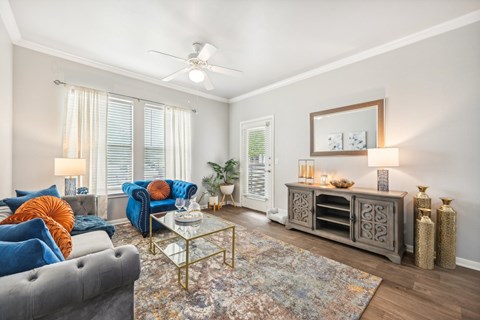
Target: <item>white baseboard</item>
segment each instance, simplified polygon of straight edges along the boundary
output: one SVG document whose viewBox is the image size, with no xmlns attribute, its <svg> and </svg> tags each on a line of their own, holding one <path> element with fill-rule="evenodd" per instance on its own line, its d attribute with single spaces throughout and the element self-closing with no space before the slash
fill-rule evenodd
<svg viewBox="0 0 480 320">
<path fill-rule="evenodd" d="M 225 201 L 227 202 L 223 202 L 222 205 L 222 206 L 227 205 L 233 205 L 232 201 Z M 235 206 L 238 207 L 242 207 L 240 203 L 239 202 L 235 202 Z"/>
<path fill-rule="evenodd" d="M 231 201 L 227 201 L 220 204 L 223 206 L 228 205 L 233 205 Z M 208 209 L 208 205 L 206 204 L 202 204 L 201 207 L 201 209 Z M 240 203 L 236 202 L 235 203 L 236 207 L 242 207 L 242 205 Z"/>
<path fill-rule="evenodd" d="M 119 218 L 121 219 L 108 220 L 109 223 L 113 225 L 117 225 L 122 224 L 129 222 L 130 221 L 126 218 Z"/>
<path fill-rule="evenodd" d="M 456 264 L 463 267 L 475 270 L 480 271 L 480 262 L 478 262 L 471 260 L 456 257 Z"/>
<path fill-rule="evenodd" d="M 459 267 L 460 266 L 471 269 L 480 271 L 480 262 L 475 261 L 462 258 L 456 257 L 456 263 Z M 412 253 L 413 253 L 413 246 L 411 245 L 406 245 L 406 251 Z"/>
</svg>

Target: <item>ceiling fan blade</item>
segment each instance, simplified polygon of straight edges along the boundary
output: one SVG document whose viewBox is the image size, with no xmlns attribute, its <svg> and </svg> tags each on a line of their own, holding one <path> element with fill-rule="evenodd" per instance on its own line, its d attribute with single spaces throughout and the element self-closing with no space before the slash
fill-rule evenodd
<svg viewBox="0 0 480 320">
<path fill-rule="evenodd" d="M 181 69 L 177 71 L 172 74 L 171 74 L 161 80 L 167 82 L 172 80 L 178 76 L 182 74 L 188 73 L 187 72 L 191 69 L 188 67 Z"/>
<path fill-rule="evenodd" d="M 220 73 L 232 76 L 240 76 L 244 73 L 242 71 L 234 69 L 223 67 L 215 65 L 208 65 L 207 68 L 209 70 L 218 73 Z"/>
<path fill-rule="evenodd" d="M 206 72 L 203 71 L 205 75 L 204 82 L 203 80 L 203 84 L 205 88 L 205 89 L 209 90 L 209 91 L 214 89 L 214 87 L 211 81 Z"/>
<path fill-rule="evenodd" d="M 150 50 L 147 52 L 151 53 L 164 55 L 172 58 L 179 61 L 186 62 L 187 62 L 187 60 L 183 58 L 172 55 L 158 51 L 154 50 Z"/>
<path fill-rule="evenodd" d="M 208 43 L 205 43 L 199 52 L 197 58 L 204 61 L 208 61 L 211 57 L 217 50 L 218 49 L 214 46 Z"/>
</svg>

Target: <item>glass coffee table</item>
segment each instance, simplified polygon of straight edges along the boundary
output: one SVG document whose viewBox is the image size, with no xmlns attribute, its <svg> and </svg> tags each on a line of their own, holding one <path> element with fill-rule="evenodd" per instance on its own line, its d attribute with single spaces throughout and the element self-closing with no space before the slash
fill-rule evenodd
<svg viewBox="0 0 480 320">
<path fill-rule="evenodd" d="M 215 216 L 203 212 L 203 219 L 197 222 L 182 223 L 175 220 L 175 211 L 168 212 L 156 213 L 150 215 L 150 252 L 156 254 L 157 248 L 174 263 L 178 270 L 178 282 L 184 289 L 188 290 L 189 267 L 193 264 L 213 256 L 223 253 L 223 263 L 234 269 L 235 237 L 235 225 Z M 227 262 L 227 252 L 226 248 L 219 245 L 207 238 L 208 236 L 231 229 L 232 234 L 231 243 L 231 263 Z M 152 231 L 152 224 L 153 220 L 158 222 L 172 232 L 174 235 L 165 239 L 159 238 L 154 238 Z M 181 269 L 185 269 L 185 282 L 181 282 Z"/>
</svg>

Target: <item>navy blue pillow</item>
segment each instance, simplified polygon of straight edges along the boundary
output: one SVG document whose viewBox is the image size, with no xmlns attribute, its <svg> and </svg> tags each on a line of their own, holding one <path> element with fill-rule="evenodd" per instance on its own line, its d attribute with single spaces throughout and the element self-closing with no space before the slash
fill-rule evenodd
<svg viewBox="0 0 480 320">
<path fill-rule="evenodd" d="M 41 195 L 49 195 L 53 196 L 58 197 L 60 198 L 61 196 L 55 184 L 48 188 L 36 191 L 16 190 L 15 190 L 17 198 L 18 197 L 19 197 L 34 193 L 41 193 Z"/>
<path fill-rule="evenodd" d="M 23 194 L 27 191 L 27 194 L 13 198 L 9 198 L 3 199 L 3 203 L 4 201 L 13 213 L 24 203 L 29 200 L 38 197 L 46 195 L 54 196 L 59 198 L 61 197 L 56 187 L 56 185 L 52 185 L 52 186 L 46 189 L 33 192 L 28 191 L 16 190 L 17 194 Z"/>
<path fill-rule="evenodd" d="M 58 246 L 55 242 L 44 221 L 40 218 L 37 218 L 21 223 L 20 224 L 0 225 L 0 241 L 17 242 L 23 241 L 31 239 L 38 239 L 47 245 L 50 249 L 57 257 L 60 261 L 64 261 L 64 257 L 61 251 Z"/>
<path fill-rule="evenodd" d="M 0 277 L 25 271 L 41 267 L 45 265 L 61 262 L 52 251 L 45 243 L 38 239 L 31 239 L 26 241 L 16 242 L 12 242 L 0 241 L 0 257 L 2 257 L 2 263 L 0 263 Z"/>
</svg>

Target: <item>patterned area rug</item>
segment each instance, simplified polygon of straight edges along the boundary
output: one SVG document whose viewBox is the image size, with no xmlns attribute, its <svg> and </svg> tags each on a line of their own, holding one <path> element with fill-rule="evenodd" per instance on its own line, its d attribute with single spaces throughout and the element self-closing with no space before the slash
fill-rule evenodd
<svg viewBox="0 0 480 320">
<path fill-rule="evenodd" d="M 190 269 L 189 292 L 182 289 L 177 281 L 177 269 L 161 252 L 153 255 L 148 252 L 148 238 L 144 239 L 130 224 L 118 225 L 113 240 L 115 246 L 126 244 L 134 244 L 140 252 L 142 270 L 141 275 L 135 286 L 135 309 L 137 319 L 277 319 L 359 319 L 381 282 L 380 278 L 259 233 L 251 232 L 240 226 L 236 227 L 235 270 L 223 264 L 223 255 L 218 255 L 193 265 Z M 229 235 L 218 235 L 211 239 L 219 243 L 229 241 Z"/>
</svg>

